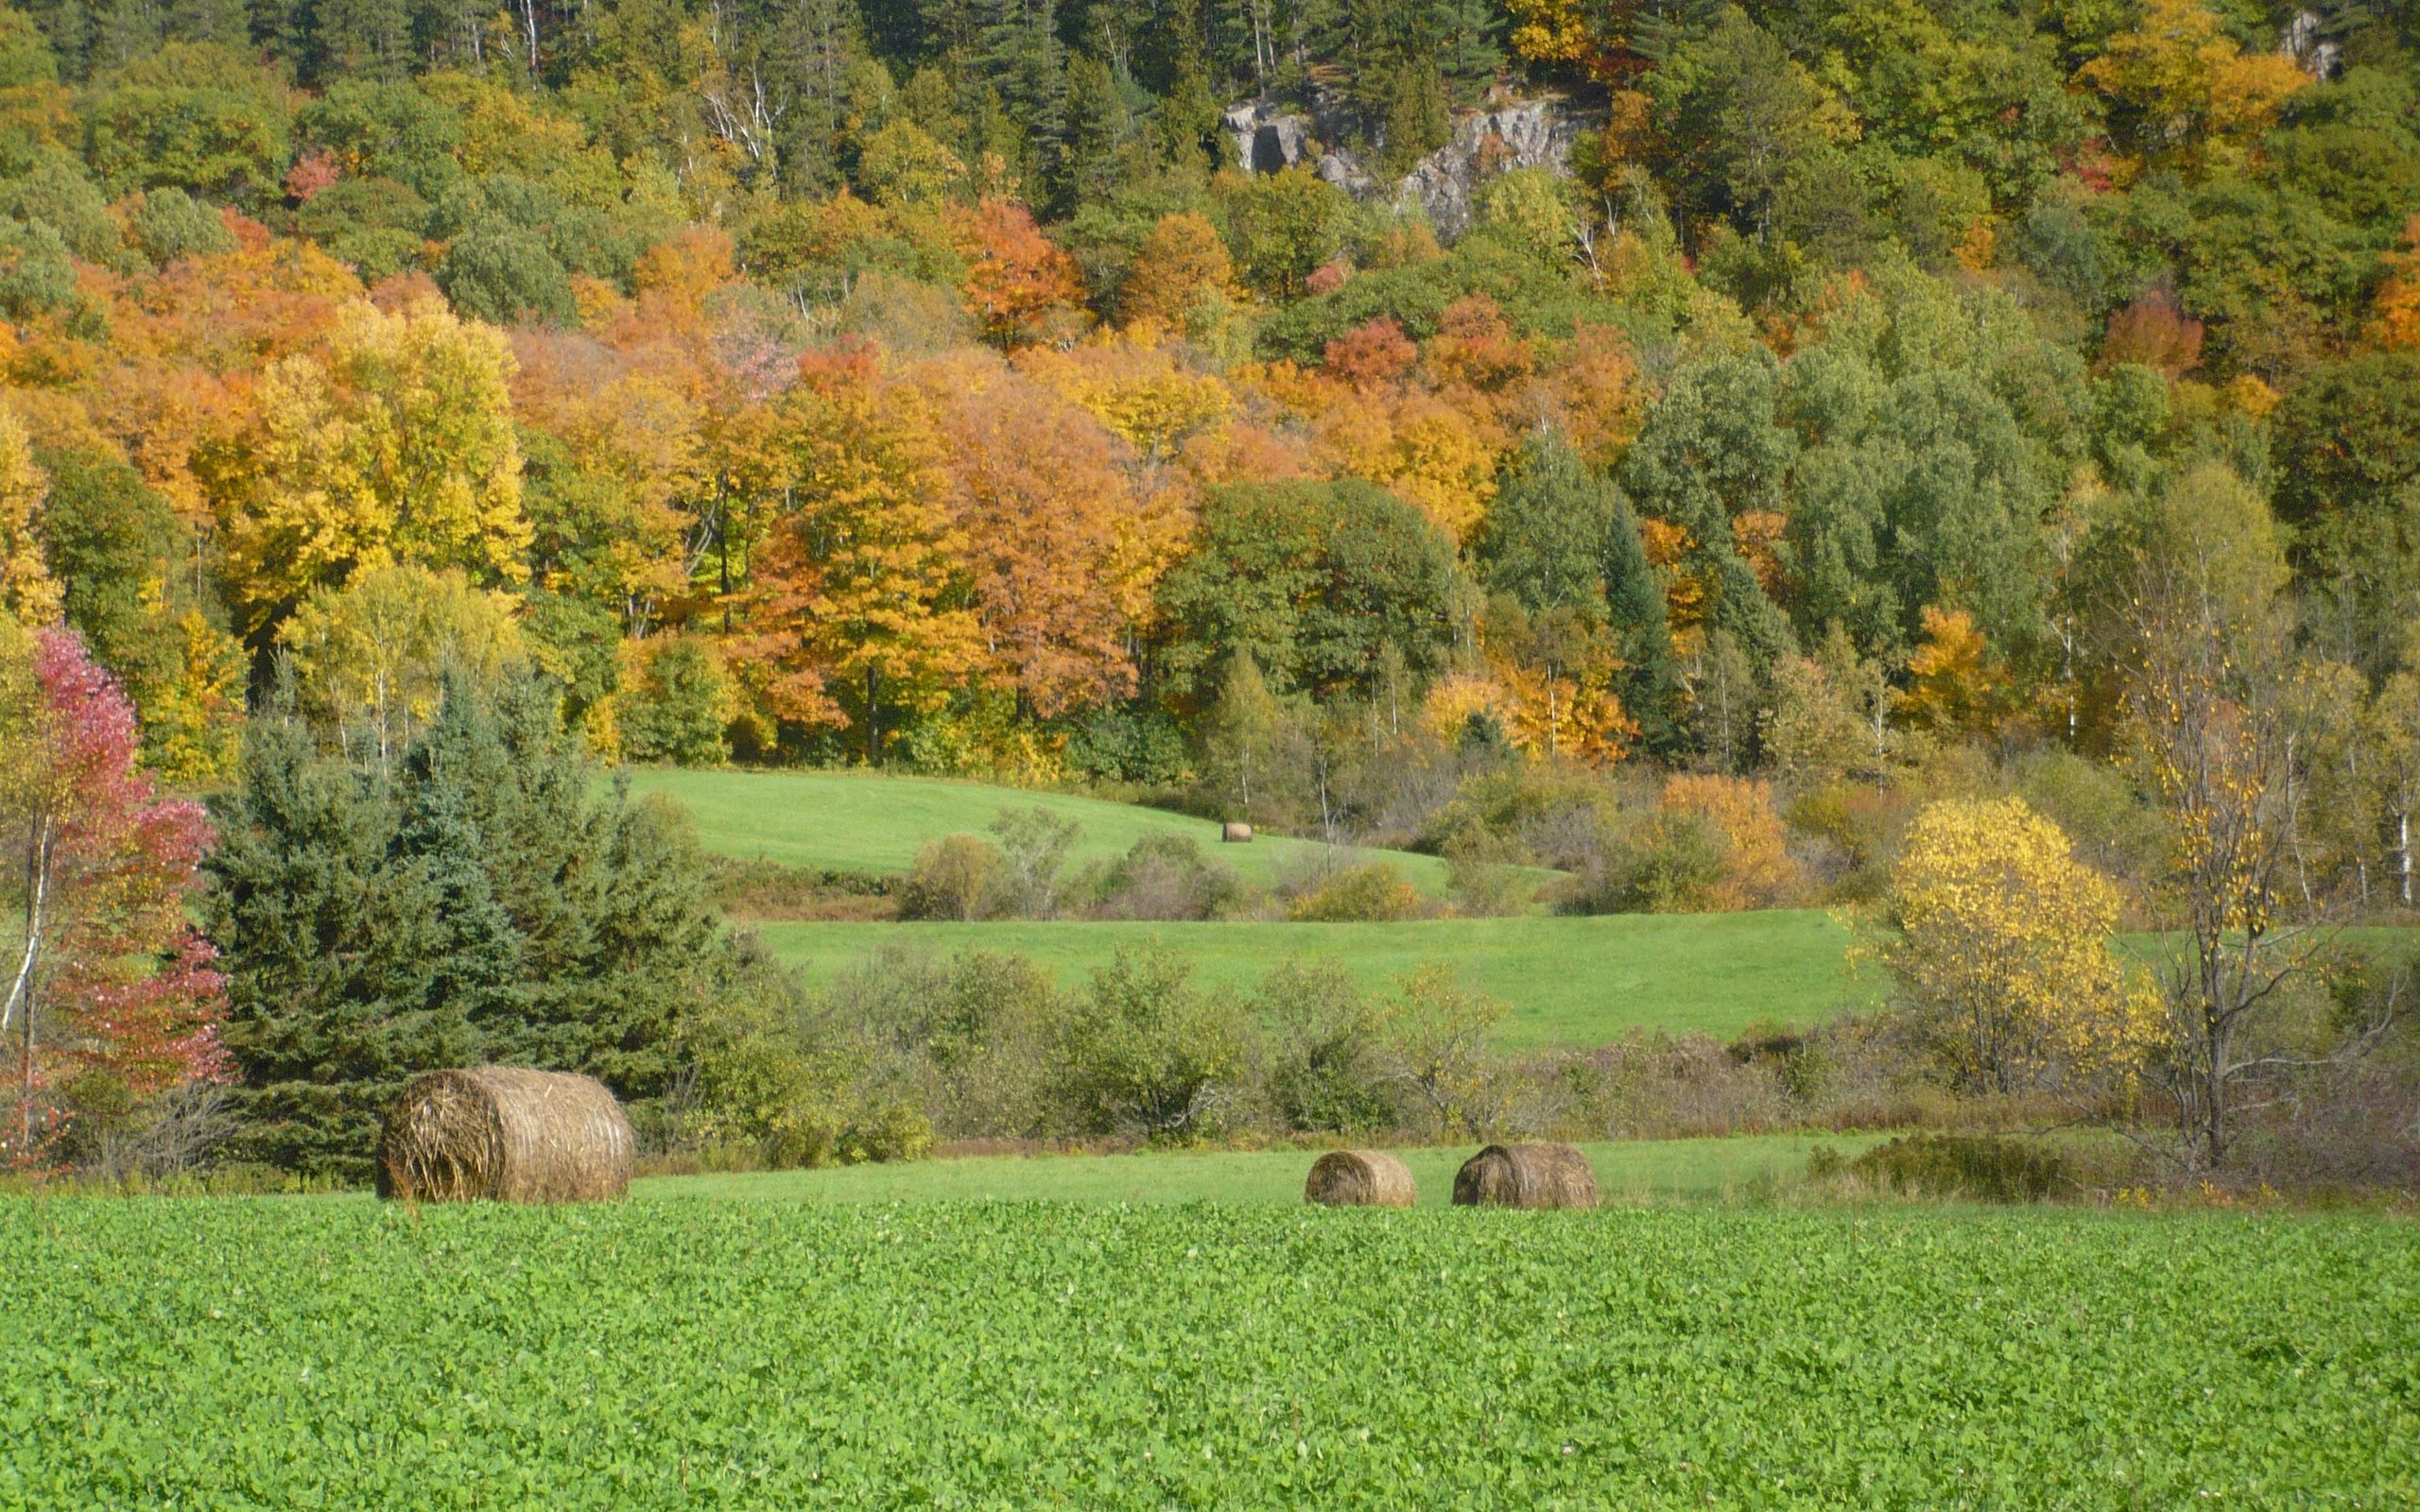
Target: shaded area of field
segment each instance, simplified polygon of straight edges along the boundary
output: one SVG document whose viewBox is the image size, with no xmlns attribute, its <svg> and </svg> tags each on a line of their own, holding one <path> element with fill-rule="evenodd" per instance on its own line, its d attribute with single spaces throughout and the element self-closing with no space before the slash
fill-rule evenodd
<svg viewBox="0 0 2420 1512">
<path fill-rule="evenodd" d="M 630 772 L 634 791 L 668 793 L 688 806 L 706 849 L 735 857 L 878 875 L 907 870 L 925 843 L 957 833 L 982 833 L 1003 809 L 1043 808 L 1083 826 L 1070 867 L 1116 858 L 1150 833 L 1187 835 L 1250 884 L 1266 886 L 1280 881 L 1289 866 L 1306 866 L 1320 847 L 1310 842 L 1265 834 L 1247 845 L 1221 845 L 1218 824 L 1183 815 L 1079 796 L 930 779 L 890 777 L 846 771 L 747 772 L 646 768 Z M 1362 854 L 1390 862 L 1426 895 L 1443 896 L 1447 870 L 1438 857 L 1374 850 Z"/>
<path fill-rule="evenodd" d="M 1193 959 L 1198 981 L 1225 990 L 1251 987 L 1288 957 L 1336 960 L 1372 987 L 1386 988 L 1428 961 L 1451 964 L 1470 983 L 1507 1002 L 1512 1011 L 1497 1038 L 1510 1046 L 1597 1045 L 1634 1028 L 1695 1029 L 1729 1038 L 1755 1022 L 1810 1022 L 1876 1003 L 1882 987 L 1877 969 L 1852 967 L 1848 928 L 1817 910 L 1746 914 L 1459 919 L 1378 924 L 1162 924 L 1010 922 L 969 924 L 777 923 L 760 927 L 774 952 L 821 984 L 878 950 L 897 946 L 939 952 L 976 948 L 1023 954 L 1076 983 L 1122 946 L 1160 943 Z"/>
<path fill-rule="evenodd" d="M 1097 1156 L 990 1156 L 819 1170 L 645 1178 L 632 1187 L 636 1198 L 764 1198 L 852 1203 L 974 1199 L 1162 1203 L 1203 1200 L 1252 1204 L 1302 1203 L 1305 1177 L 1317 1151 L 1285 1148 L 1245 1152 L 1160 1153 Z M 1809 1153 L 1823 1146 L 1853 1157 L 1881 1137 L 1787 1135 L 1693 1140 L 1608 1142 L 1582 1145 L 1606 1201 L 1714 1198 L 1788 1186 L 1802 1177 Z M 1475 1143 L 1397 1151 L 1419 1183 L 1420 1206 L 1448 1206 L 1454 1172 L 1478 1146 Z"/>
<path fill-rule="evenodd" d="M 1681 1508 L 2411 1505 L 2420 1495 L 2420 1252 L 2408 1224 L 2384 1220 L 1617 1207 L 1591 1213 L 1343 1211 L 1232 1205 L 635 1203 L 593 1209 L 387 1208 L 367 1200 L 75 1200 L 0 1202 L 0 1246 L 14 1278 L 0 1333 L 0 1504 L 414 1507 L 904 1506 Z"/>
</svg>

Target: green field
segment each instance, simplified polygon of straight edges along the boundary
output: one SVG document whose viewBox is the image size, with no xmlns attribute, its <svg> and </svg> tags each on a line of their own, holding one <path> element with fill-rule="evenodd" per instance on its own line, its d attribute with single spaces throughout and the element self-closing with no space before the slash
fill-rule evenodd
<svg viewBox="0 0 2420 1512">
<path fill-rule="evenodd" d="M 1062 1200 L 1081 1202 L 1299 1204 L 1314 1151 L 1282 1148 L 1261 1151 L 961 1158 L 813 1170 L 641 1179 L 632 1188 L 636 1198 L 772 1198 L 828 1203 L 957 1200 Z M 1607 1200 L 1713 1199 L 1785 1189 L 1803 1177 L 1809 1154 L 1824 1146 L 1853 1157 L 1881 1137 L 1778 1135 L 1715 1139 L 1613 1142 L 1582 1145 Z M 1421 1206 L 1448 1206 L 1454 1172 L 1477 1146 L 1463 1145 L 1397 1150 L 1418 1181 Z"/>
<path fill-rule="evenodd" d="M 2409 1225 L 2383 1219 L 1616 1207 L 1592 1213 L 1327 1211 L 1260 1205 L 884 1204 L 667 1200 L 580 1209 L 392 1209 L 365 1198 L 6 1200 L 0 1213 L 10 1294 L 0 1313 L 0 1506 L 278 1508 L 1008 1507 L 2039 1508 L 2411 1506 L 2420 1496 L 2420 1248 Z"/>
<path fill-rule="evenodd" d="M 1592 1045 L 1636 1028 L 1696 1029 L 1730 1037 L 1756 1021 L 1808 1022 L 1876 1002 L 1881 980 L 1873 968 L 1852 972 L 1847 927 L 1821 911 L 1770 911 L 1747 914 L 1458 919 L 1380 924 L 1005 922 L 967 924 L 773 923 L 758 927 L 769 945 L 812 981 L 824 982 L 874 952 L 896 946 L 938 952 L 980 948 L 1025 954 L 1073 982 L 1110 958 L 1116 948 L 1158 942 L 1191 957 L 1199 981 L 1223 989 L 1250 986 L 1288 956 L 1337 960 L 1372 986 L 1386 987 L 1427 961 L 1450 963 L 1470 983 L 1506 1001 L 1512 1012 L 1497 1037 L 1507 1045 Z"/>
<path fill-rule="evenodd" d="M 925 843 L 957 833 L 983 833 L 1003 809 L 1045 808 L 1083 827 L 1072 857 L 1075 865 L 1115 859 L 1150 834 L 1187 834 L 1249 883 L 1265 886 L 1279 882 L 1290 866 L 1311 866 L 1322 847 L 1312 842 L 1265 834 L 1248 845 L 1221 845 L 1217 824 L 1156 809 L 1071 795 L 932 779 L 892 777 L 848 771 L 754 772 L 643 768 L 629 772 L 634 791 L 671 794 L 689 807 L 705 848 L 719 853 L 794 866 L 881 875 L 907 871 Z M 1393 863 L 1425 894 L 1443 897 L 1446 889 L 1445 865 L 1436 857 L 1381 850 L 1367 854 Z"/>
</svg>

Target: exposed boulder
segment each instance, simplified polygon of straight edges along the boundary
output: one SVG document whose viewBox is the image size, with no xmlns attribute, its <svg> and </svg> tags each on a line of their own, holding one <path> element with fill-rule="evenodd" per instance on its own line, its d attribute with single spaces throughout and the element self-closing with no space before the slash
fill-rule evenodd
<svg viewBox="0 0 2420 1512">
<path fill-rule="evenodd" d="M 1311 143 L 1311 123 L 1305 116 L 1265 101 L 1249 101 L 1229 107 L 1222 114 L 1223 127 L 1236 144 L 1237 163 L 1247 172 L 1272 173 L 1306 162 Z"/>
</svg>

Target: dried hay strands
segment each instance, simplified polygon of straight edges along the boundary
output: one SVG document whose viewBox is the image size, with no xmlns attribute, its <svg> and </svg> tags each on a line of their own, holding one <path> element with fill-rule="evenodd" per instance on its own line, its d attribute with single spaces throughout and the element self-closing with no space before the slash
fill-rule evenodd
<svg viewBox="0 0 2420 1512">
<path fill-rule="evenodd" d="M 377 1190 L 383 1198 L 418 1202 L 490 1199 L 531 1203 L 601 1200 L 626 1195 L 632 1167 L 633 1143 L 628 1121 L 612 1092 L 593 1078 L 573 1074 L 489 1066 L 427 1073 L 408 1082 L 388 1109 L 376 1152 Z"/>
<path fill-rule="evenodd" d="M 1594 1209 L 1599 1198 L 1592 1169 L 1577 1147 L 1563 1143 L 1486 1146 L 1461 1166 L 1456 1177 L 1452 1201 L 1457 1205 L 1497 1206 L 1531 1209 Z"/>
<path fill-rule="evenodd" d="M 1372 1206 L 1408 1208 L 1415 1205 L 1416 1182 L 1402 1160 L 1387 1152 L 1348 1150 L 1324 1153 L 1312 1164 L 1304 1194 L 1308 1203 L 1335 1206 Z"/>
<path fill-rule="evenodd" d="M 1253 827 L 1249 823 L 1229 820 L 1221 825 L 1221 843 L 1253 843 L 1254 836 Z"/>
</svg>

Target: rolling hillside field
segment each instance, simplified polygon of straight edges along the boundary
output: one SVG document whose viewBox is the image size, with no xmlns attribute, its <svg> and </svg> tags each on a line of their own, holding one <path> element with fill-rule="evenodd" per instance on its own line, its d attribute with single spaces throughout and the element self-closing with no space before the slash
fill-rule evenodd
<svg viewBox="0 0 2420 1512">
<path fill-rule="evenodd" d="M 2420 1500 L 2420 1252 L 2406 1223 L 2374 1217 L 1633 1206 L 1584 1211 L 1322 1210 L 1252 1203 L 643 1201 L 582 1207 L 405 1206 L 351 1198 L 0 1200 L 0 1246 L 13 1275 L 0 1332 L 0 1505 L 36 1507 L 1092 1507 L 1599 1509 L 2392 1507 Z"/>
<path fill-rule="evenodd" d="M 1695 1029 L 1729 1037 L 1756 1022 L 1806 1022 L 1876 1003 L 1882 985 L 1875 968 L 1852 966 L 1848 927 L 1819 910 L 1742 914 L 1450 919 L 1377 924 L 1011 922 L 961 924 L 776 923 L 757 926 L 770 948 L 820 984 L 888 948 L 938 952 L 984 949 L 1023 954 L 1077 983 L 1119 949 L 1157 944 L 1189 956 L 1200 983 L 1228 990 L 1251 987 L 1288 957 L 1338 960 L 1371 987 L 1386 988 L 1429 961 L 1453 965 L 1467 982 L 1503 1000 L 1512 1011 L 1497 1036 L 1506 1045 L 1591 1045 L 1637 1028 Z"/>
<path fill-rule="evenodd" d="M 1289 867 L 1308 867 L 1319 846 L 1312 842 L 1266 834 L 1246 845 L 1222 845 L 1215 823 L 1166 811 L 1079 796 L 959 782 L 842 771 L 756 772 L 638 768 L 629 772 L 634 791 L 666 793 L 686 804 L 707 849 L 735 857 L 877 875 L 906 871 L 926 843 L 958 833 L 982 833 L 1003 810 L 1041 807 L 1082 826 L 1070 867 L 1117 858 L 1147 834 L 1185 834 L 1249 883 L 1265 886 L 1280 882 Z M 1398 851 L 1370 851 L 1391 863 L 1427 896 L 1443 896 L 1447 870 L 1439 858 Z"/>
<path fill-rule="evenodd" d="M 976 949 L 1023 954 L 1076 985 L 1121 948 L 1166 947 L 1191 959 L 1199 982 L 1219 990 L 1246 989 L 1288 958 L 1338 960 L 1371 988 L 1389 988 L 1426 963 L 1445 963 L 1512 1010 L 1497 1039 L 1508 1046 L 1588 1046 L 1639 1028 L 1696 1030 L 1730 1037 L 1756 1022 L 1807 1022 L 1875 1004 L 1881 987 L 1877 971 L 1851 961 L 1849 928 L 1819 910 L 1721 915 L 1478 919 L 1374 923 L 994 921 L 971 923 L 770 922 L 753 926 L 778 955 L 821 986 L 888 950 L 941 954 Z M 634 769 L 634 790 L 664 793 L 688 806 L 707 849 L 730 856 L 877 875 L 906 869 L 927 841 L 954 833 L 980 833 L 1003 808 L 1040 805 L 1083 825 L 1074 864 L 1115 858 L 1147 833 L 1187 834 L 1252 882 L 1269 885 L 1317 849 L 1312 842 L 1266 835 L 1247 846 L 1219 844 L 1215 826 L 1181 815 L 1078 796 L 849 772 L 746 772 Z M 1433 897 L 1445 891 L 1445 867 L 1436 857 L 1385 850 L 1363 853 L 1387 860 Z"/>
</svg>

